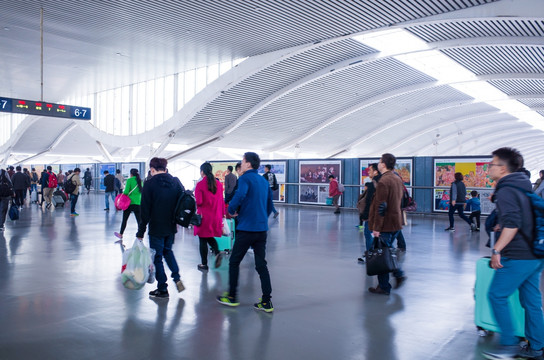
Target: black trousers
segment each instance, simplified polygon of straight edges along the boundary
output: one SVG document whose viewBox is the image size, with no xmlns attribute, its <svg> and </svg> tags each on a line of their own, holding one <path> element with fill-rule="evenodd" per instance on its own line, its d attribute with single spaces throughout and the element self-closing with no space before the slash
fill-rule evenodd
<svg viewBox="0 0 544 360">
<path fill-rule="evenodd" d="M 255 268 L 259 275 L 261 283 L 262 293 L 262 301 L 267 303 L 271 298 L 271 291 L 272 291 L 270 278 L 266 260 L 265 261 L 267 232 L 250 232 L 238 230 L 236 233 L 236 239 L 234 243 L 231 256 L 229 260 L 229 296 L 236 297 L 239 274 L 239 265 L 250 247 L 254 248 Z"/>
<path fill-rule="evenodd" d="M 473 219 L 476 218 L 476 227 L 479 228 L 480 228 L 480 219 L 481 211 L 479 210 L 477 211 L 473 211 L 469 216 L 469 220 L 471 224 L 473 223 Z"/>
<path fill-rule="evenodd" d="M 21 206 L 24 205 L 24 201 L 26 189 L 17 189 L 19 190 L 14 190 L 15 192 L 15 203 L 17 206 Z"/>
<path fill-rule="evenodd" d="M 127 209 L 123 211 L 123 217 L 121 225 L 120 234 L 122 235 L 124 232 L 126 228 L 128 219 L 131 213 L 132 212 L 133 212 L 136 218 L 138 227 L 141 221 L 140 211 L 141 211 L 140 205 L 131 204 Z"/>
<path fill-rule="evenodd" d="M 201 264 L 203 265 L 207 265 L 207 252 L 208 250 L 207 245 L 209 244 L 213 251 L 216 256 L 219 252 L 218 245 L 216 239 L 213 237 L 200 237 L 199 235 L 199 247 L 201 259 Z"/>
</svg>

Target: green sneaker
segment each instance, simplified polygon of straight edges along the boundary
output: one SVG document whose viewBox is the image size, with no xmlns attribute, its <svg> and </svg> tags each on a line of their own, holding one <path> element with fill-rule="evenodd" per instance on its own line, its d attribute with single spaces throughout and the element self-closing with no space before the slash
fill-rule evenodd
<svg viewBox="0 0 544 360">
<path fill-rule="evenodd" d="M 254 304 L 254 309 L 267 312 L 268 313 L 272 312 L 274 311 L 273 304 L 272 305 L 271 301 L 265 302 L 264 303 L 260 297 L 259 302 Z"/>
<path fill-rule="evenodd" d="M 230 296 L 228 292 L 224 292 L 221 296 L 217 296 L 217 301 L 222 304 L 227 306 L 236 307 L 234 306 L 239 306 L 240 304 L 241 303 L 237 302 L 235 298 Z"/>
</svg>

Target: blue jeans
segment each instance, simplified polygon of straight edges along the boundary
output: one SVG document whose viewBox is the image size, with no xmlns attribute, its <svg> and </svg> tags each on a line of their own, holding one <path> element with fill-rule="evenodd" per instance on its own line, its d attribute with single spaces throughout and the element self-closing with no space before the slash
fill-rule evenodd
<svg viewBox="0 0 544 360">
<path fill-rule="evenodd" d="M 518 288 L 520 302 L 525 311 L 525 335 L 531 344 L 531 348 L 537 350 L 544 347 L 544 321 L 542 309 L 542 298 L 540 290 L 540 281 L 541 273 L 544 268 L 544 259 L 532 260 L 518 260 L 502 258 L 500 263 L 504 266 L 496 271 L 489 289 L 488 296 L 494 314 L 501 331 L 501 336 L 500 341 L 501 345 L 518 345 L 519 339 L 515 336 L 508 302 L 508 298 Z"/>
<path fill-rule="evenodd" d="M 236 239 L 234 243 L 231 256 L 229 260 L 229 296 L 236 298 L 239 274 L 239 265 L 250 247 L 254 249 L 255 268 L 259 275 L 261 283 L 262 295 L 262 301 L 267 303 L 271 298 L 271 291 L 272 291 L 270 278 L 266 260 L 265 261 L 267 232 L 251 232 L 238 230 L 236 233 Z"/>
<path fill-rule="evenodd" d="M 364 221 L 363 223 L 364 229 L 363 231 L 364 233 L 366 248 L 367 251 L 371 249 L 373 244 L 373 238 L 371 229 L 369 229 L 369 223 L 368 221 Z"/>
<path fill-rule="evenodd" d="M 380 238 L 388 247 L 392 247 L 392 243 L 394 240 L 398 232 L 380 232 Z M 379 286 L 385 291 L 389 293 L 391 289 L 391 286 L 389 282 L 389 273 L 385 273 L 387 274 L 378 275 Z M 404 272 L 400 268 L 393 272 L 393 275 L 398 278 L 404 276 Z"/>
<path fill-rule="evenodd" d="M 179 268 L 172 250 L 175 234 L 170 235 L 161 237 L 149 235 L 150 247 L 156 251 L 154 259 L 154 263 L 156 271 L 156 278 L 158 283 L 157 287 L 159 291 L 167 291 L 167 276 L 166 276 L 162 259 L 164 258 L 171 272 L 171 276 L 175 282 L 180 281 Z"/>
<path fill-rule="evenodd" d="M 396 237 L 395 237 L 397 241 L 397 247 L 400 249 L 406 250 L 406 244 L 405 239 L 403 235 L 402 230 L 400 230 L 399 232 L 398 230 Z"/>
<path fill-rule="evenodd" d="M 30 193 L 34 192 L 32 191 L 37 191 L 37 184 L 31 184 Z"/>
<path fill-rule="evenodd" d="M 75 208 L 75 207 L 77 203 L 78 197 L 79 195 L 70 194 L 71 208 L 71 212 L 72 214 L 76 213 Z"/>
<path fill-rule="evenodd" d="M 448 214 L 449 217 L 450 227 L 454 228 L 454 215 L 455 211 L 457 211 L 460 218 L 462 219 L 470 225 L 472 224 L 469 220 L 464 214 L 464 204 L 457 204 L 453 206 L 452 207 L 450 202 L 450 204 Z"/>
<path fill-rule="evenodd" d="M 105 208 L 108 209 L 109 209 L 109 201 L 108 197 L 111 196 L 112 200 L 113 203 L 115 200 L 114 192 L 106 192 L 105 195 Z"/>
</svg>

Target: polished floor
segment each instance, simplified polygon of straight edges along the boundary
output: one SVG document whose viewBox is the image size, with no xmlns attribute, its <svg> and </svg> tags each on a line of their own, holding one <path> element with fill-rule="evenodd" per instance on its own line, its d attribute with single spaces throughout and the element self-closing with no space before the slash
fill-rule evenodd
<svg viewBox="0 0 544 360">
<path fill-rule="evenodd" d="M 447 222 L 446 216 L 411 216 L 404 232 L 408 246 L 404 267 L 409 281 L 389 296 L 369 294 L 366 289 L 377 280 L 366 276 L 364 266 L 357 263 L 364 243 L 363 236 L 354 226 L 358 219 L 356 212 L 348 210 L 337 216 L 329 209 L 277 206 L 281 214 L 277 220 L 271 219 L 267 255 L 272 282 L 274 314 L 253 311 L 252 305 L 260 295 L 260 284 L 250 253 L 242 263 L 240 277 L 240 306 L 236 308 L 223 307 L 214 300 L 226 288 L 228 277 L 228 261 L 218 269 L 203 273 L 197 270 L 199 260 L 198 241 L 188 229 L 179 231 L 174 246 L 186 290 L 179 295 L 169 279 L 170 299 L 153 301 L 146 294 L 155 287 L 149 284 L 141 291 L 125 290 L 120 281 L 121 252 L 112 234 L 119 230 L 122 214 L 114 211 L 104 212 L 103 195 L 81 195 L 78 205 L 79 218 L 70 218 L 69 209 L 43 210 L 36 205 L 26 206 L 17 222 L 6 220 L 6 230 L 0 237 L 0 287 L 2 298 L 0 305 L 0 360 L 51 359 L 271 359 L 385 359 L 480 359 L 480 351 L 492 345 L 497 337 L 480 338 L 473 325 L 475 261 L 487 253 L 485 233 L 470 233 L 467 226 L 458 220 L 456 233 L 444 232 Z M 136 233 L 136 221 L 131 217 L 126 235 Z M 126 236 L 126 242 L 131 243 L 133 238 Z"/>
</svg>

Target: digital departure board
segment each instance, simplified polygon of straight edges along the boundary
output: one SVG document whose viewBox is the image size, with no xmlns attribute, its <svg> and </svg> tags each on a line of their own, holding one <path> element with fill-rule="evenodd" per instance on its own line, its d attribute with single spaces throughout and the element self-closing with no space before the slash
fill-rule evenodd
<svg viewBox="0 0 544 360">
<path fill-rule="evenodd" d="M 91 120 L 91 108 L 86 107 L 58 104 L 41 101 L 33 101 L 20 99 L 16 99 L 0 97 L 0 112 L 8 112 L 32 115 L 56 117 L 86 120 Z"/>
</svg>

